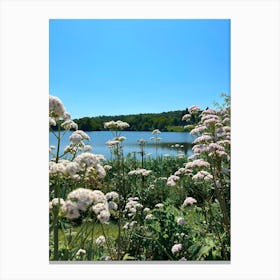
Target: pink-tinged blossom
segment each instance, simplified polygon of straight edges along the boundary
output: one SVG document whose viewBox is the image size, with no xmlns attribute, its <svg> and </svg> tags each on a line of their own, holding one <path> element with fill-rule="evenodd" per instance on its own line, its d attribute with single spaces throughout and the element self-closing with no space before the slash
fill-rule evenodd
<svg viewBox="0 0 280 280">
<path fill-rule="evenodd" d="M 175 175 L 171 175 L 167 180 L 167 185 L 170 186 L 175 186 L 177 181 L 181 178 L 180 177 Z"/>
<path fill-rule="evenodd" d="M 189 121 L 191 119 L 191 115 L 189 114 L 185 114 L 182 118 L 183 121 Z"/>
<path fill-rule="evenodd" d="M 135 175 L 139 175 L 146 176 L 150 175 L 152 171 L 151 170 L 141 169 L 135 169 L 137 170 L 133 170 L 128 173 L 128 175 L 132 176 Z"/>
<path fill-rule="evenodd" d="M 217 115 L 209 114 L 205 114 L 207 115 L 202 115 L 201 122 L 203 122 L 210 119 L 217 119 L 215 120 L 220 121 L 220 119 Z"/>
<path fill-rule="evenodd" d="M 76 219 L 80 217 L 79 209 L 76 202 L 72 202 L 71 200 L 67 200 L 62 207 L 62 212 L 64 213 L 65 217 L 71 220 Z"/>
<path fill-rule="evenodd" d="M 183 203 L 183 207 L 184 206 L 192 205 L 198 202 L 197 201 L 195 198 L 191 197 L 186 197 Z"/>
<path fill-rule="evenodd" d="M 192 177 L 195 180 L 209 180 L 213 179 L 213 177 L 209 172 L 202 170 L 200 171 Z"/>
<path fill-rule="evenodd" d="M 197 159 L 191 162 L 186 163 L 185 168 L 189 169 L 197 167 L 210 167 L 210 164 L 207 162 L 201 159 Z"/>
<path fill-rule="evenodd" d="M 190 134 L 194 135 L 199 134 L 205 131 L 206 130 L 206 126 L 204 125 L 200 125 L 196 127 L 190 131 Z"/>
<path fill-rule="evenodd" d="M 203 111 L 202 114 L 203 115 L 209 115 L 207 114 L 215 115 L 217 112 L 214 110 L 209 108 L 209 109 Z"/>
<path fill-rule="evenodd" d="M 198 113 L 200 109 L 197 105 L 194 105 L 190 107 L 189 106 L 188 110 L 190 114 Z"/>
<path fill-rule="evenodd" d="M 195 144 L 206 142 L 211 141 L 213 138 L 209 135 L 205 135 L 205 134 L 195 139 L 193 142 Z"/>
<path fill-rule="evenodd" d="M 173 245 L 173 246 L 171 250 L 172 253 L 174 254 L 182 250 L 182 244 L 177 244 Z"/>
</svg>

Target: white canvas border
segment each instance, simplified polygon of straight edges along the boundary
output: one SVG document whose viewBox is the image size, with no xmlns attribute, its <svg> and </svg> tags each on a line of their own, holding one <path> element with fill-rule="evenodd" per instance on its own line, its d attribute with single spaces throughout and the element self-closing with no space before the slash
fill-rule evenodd
<svg viewBox="0 0 280 280">
<path fill-rule="evenodd" d="M 0 203 L 1 225 L 0 279 L 111 279 L 146 279 L 279 279 L 279 175 L 279 15 L 279 2 L 275 0 L 215 1 L 163 1 L 159 0 L 151 1 L 51 1 L 1 0 L 1 12 L 1 184 Z M 48 22 L 49 18 L 231 18 L 231 78 L 232 112 L 232 256 L 231 264 L 161 265 L 156 264 L 102 265 L 50 265 L 48 259 L 48 154 L 48 42 Z"/>
</svg>

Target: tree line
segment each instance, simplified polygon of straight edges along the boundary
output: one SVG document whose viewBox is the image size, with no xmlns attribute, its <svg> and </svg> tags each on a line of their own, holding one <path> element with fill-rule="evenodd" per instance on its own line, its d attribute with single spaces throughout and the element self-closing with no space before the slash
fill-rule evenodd
<svg viewBox="0 0 280 280">
<path fill-rule="evenodd" d="M 151 131 L 155 129 L 158 129 L 162 131 L 184 131 L 185 121 L 181 121 L 183 116 L 188 113 L 188 109 L 183 110 L 179 110 L 159 113 L 151 113 L 123 115 L 107 116 L 85 117 L 73 120 L 78 124 L 79 129 L 86 131 L 104 131 L 104 123 L 112 120 L 114 121 L 121 120 L 125 122 L 129 123 L 130 127 L 126 128 L 125 131 Z M 191 122 L 194 123 L 195 119 L 191 119 Z M 57 126 L 52 128 L 56 131 Z"/>
</svg>

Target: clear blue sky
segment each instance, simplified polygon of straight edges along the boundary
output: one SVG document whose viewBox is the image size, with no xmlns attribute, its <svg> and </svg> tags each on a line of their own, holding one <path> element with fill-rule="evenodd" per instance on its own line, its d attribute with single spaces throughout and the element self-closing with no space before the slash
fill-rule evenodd
<svg viewBox="0 0 280 280">
<path fill-rule="evenodd" d="M 49 30 L 50 38 L 50 73 L 49 86 L 50 94 L 60 98 L 73 118 L 88 116 L 128 114 L 134 113 L 159 112 L 174 110 L 181 110 L 193 105 L 198 105 L 204 108 L 208 106 L 212 107 L 214 101 L 221 101 L 220 96 L 222 92 L 230 93 L 230 20 L 66 20 L 50 20 Z"/>
</svg>

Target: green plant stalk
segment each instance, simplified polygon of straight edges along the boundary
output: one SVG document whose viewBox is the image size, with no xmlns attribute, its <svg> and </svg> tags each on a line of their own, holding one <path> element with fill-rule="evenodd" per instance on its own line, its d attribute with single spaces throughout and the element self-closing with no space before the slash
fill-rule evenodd
<svg viewBox="0 0 280 280">
<path fill-rule="evenodd" d="M 57 208 L 54 212 L 54 224 L 53 229 L 54 247 L 54 260 L 58 260 L 58 252 L 59 248 L 58 247 L 59 243 L 58 224 L 58 210 Z M 60 146 L 61 138 L 61 134 L 60 136 L 61 131 L 60 130 L 60 126 L 58 126 L 57 145 L 57 151 L 56 158 L 55 162 L 58 163 L 59 159 Z M 54 195 L 56 198 L 59 197 L 59 179 L 57 179 L 56 182 L 54 190 Z"/>
<path fill-rule="evenodd" d="M 102 223 L 100 223 L 101 225 L 102 231 L 105 238 L 105 240 L 107 248 L 108 251 L 111 259 L 113 259 L 113 256 L 110 245 L 109 244 L 108 239 L 106 234 Z"/>
</svg>

